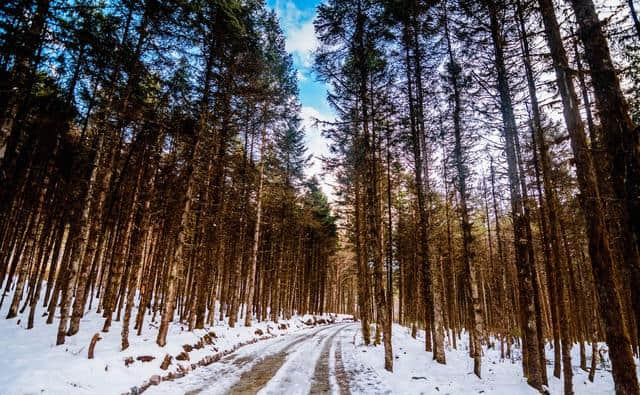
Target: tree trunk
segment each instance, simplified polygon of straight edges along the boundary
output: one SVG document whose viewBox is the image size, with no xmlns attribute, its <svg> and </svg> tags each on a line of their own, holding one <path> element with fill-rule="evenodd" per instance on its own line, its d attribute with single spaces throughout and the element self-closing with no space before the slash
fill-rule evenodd
<svg viewBox="0 0 640 395">
<path fill-rule="evenodd" d="M 464 163 L 463 155 L 461 123 L 460 119 L 461 109 L 461 95 L 459 83 L 459 74 L 461 70 L 454 58 L 448 30 L 448 23 L 446 20 L 445 28 L 449 65 L 449 73 L 453 90 L 453 116 L 455 144 L 454 149 L 454 157 L 457 171 L 458 191 L 460 198 L 460 208 L 463 248 L 463 254 L 462 258 L 467 279 L 466 284 L 471 302 L 471 327 L 473 343 L 474 374 L 481 379 L 481 367 L 482 347 L 481 340 L 484 334 L 483 313 L 478 286 L 478 273 L 473 250 L 473 239 L 471 223 L 469 217 L 469 210 L 467 202 L 467 169 Z"/>
<path fill-rule="evenodd" d="M 557 82 L 564 109 L 563 113 L 570 137 L 575 160 L 577 178 L 581 193 L 580 202 L 586 218 L 589 249 L 601 312 L 605 322 L 605 334 L 610 348 L 616 392 L 622 394 L 636 394 L 640 393 L 635 372 L 630 340 L 625 329 L 617 282 L 615 278 L 611 248 L 604 218 L 605 214 L 601 203 L 593 161 L 587 144 L 584 126 L 579 114 L 577 97 L 573 82 L 567 73 L 568 62 L 551 0 L 539 0 L 548 44 L 552 55 Z M 579 21 L 587 17 L 579 12 L 586 12 L 585 2 L 572 0 Z M 595 35 L 595 31 L 586 31 L 584 25 L 587 21 L 581 21 L 582 34 Z M 582 36 L 586 46 L 593 45 L 591 38 Z M 622 99 L 616 96 L 606 100 L 611 100 Z M 600 60 L 592 68 L 602 65 Z M 606 76 L 595 76 L 606 80 Z M 624 107 L 614 111 L 624 111 Z M 623 106 L 623 101 L 616 103 Z M 602 115 L 607 114 L 601 110 Z"/>
<path fill-rule="evenodd" d="M 245 326 L 251 326 L 253 315 L 253 301 L 255 289 L 255 276 L 257 263 L 260 238 L 260 233 L 262 213 L 262 199 L 264 180 L 264 168 L 265 160 L 264 156 L 265 152 L 266 136 L 266 124 L 262 130 L 261 137 L 260 160 L 259 177 L 257 194 L 256 199 L 257 203 L 256 212 L 256 221 L 253 238 L 252 252 L 247 279 L 248 285 L 245 301 Z"/>
<path fill-rule="evenodd" d="M 530 261 L 526 231 L 527 226 L 523 207 L 515 145 L 515 136 L 517 132 L 510 90 L 504 58 L 503 39 L 498 14 L 498 10 L 493 0 L 486 0 L 490 18 L 490 23 L 497 73 L 497 82 L 500 99 L 500 104 L 504 126 L 505 148 L 507 156 L 514 234 L 514 239 L 519 282 L 521 325 L 523 336 L 523 352 L 525 357 L 523 365 L 529 384 L 538 390 L 542 390 L 543 380 L 543 365 L 539 358 L 538 347 L 539 342 L 535 319 L 536 315 L 533 287 L 533 267 L 534 263 Z"/>
</svg>

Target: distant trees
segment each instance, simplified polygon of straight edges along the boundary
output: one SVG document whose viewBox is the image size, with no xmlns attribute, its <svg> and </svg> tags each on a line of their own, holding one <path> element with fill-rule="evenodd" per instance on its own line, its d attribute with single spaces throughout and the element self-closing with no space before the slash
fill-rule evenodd
<svg viewBox="0 0 640 395">
<path fill-rule="evenodd" d="M 385 369 L 392 371 L 393 363 L 391 338 L 392 320 L 388 304 L 392 303 L 385 290 L 384 269 L 385 265 L 384 232 L 381 200 L 383 179 L 381 165 L 382 143 L 384 136 L 384 85 L 386 81 L 386 63 L 380 48 L 385 35 L 385 26 L 377 22 L 382 17 L 383 7 L 379 3 L 366 0 L 354 2 L 332 0 L 318 6 L 318 16 L 314 23 L 320 41 L 323 45 L 316 55 L 317 70 L 321 77 L 336 87 L 336 94 L 329 99 L 339 113 L 345 125 L 331 131 L 335 139 L 345 143 L 353 156 L 348 177 L 353 177 L 353 197 L 357 200 L 354 215 L 356 247 L 361 282 L 365 281 L 363 289 L 371 290 L 375 300 L 376 334 L 382 332 L 385 351 Z M 368 285 L 370 269 L 372 274 L 372 288 Z M 362 322 L 365 326 L 368 317 Z M 366 328 L 365 337 L 369 337 Z M 368 310 L 368 306 L 361 307 Z"/>
</svg>

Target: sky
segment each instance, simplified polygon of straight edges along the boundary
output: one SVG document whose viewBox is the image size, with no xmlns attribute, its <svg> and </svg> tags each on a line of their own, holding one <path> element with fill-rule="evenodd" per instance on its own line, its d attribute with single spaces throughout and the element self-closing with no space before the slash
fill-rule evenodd
<svg viewBox="0 0 640 395">
<path fill-rule="evenodd" d="M 318 44 L 315 35 L 313 23 L 316 13 L 316 7 L 322 0 L 267 0 L 267 5 L 275 10 L 280 20 L 280 24 L 286 36 L 286 50 L 292 54 L 297 73 L 301 107 L 301 115 L 306 136 L 306 142 L 308 153 L 313 155 L 311 166 L 307 170 L 307 176 L 318 175 L 324 191 L 331 199 L 332 191 L 328 180 L 323 180 L 321 176 L 322 164 L 318 157 L 329 154 L 327 142 L 321 135 L 320 131 L 314 124 L 314 119 L 329 121 L 334 119 L 333 113 L 326 100 L 327 86 L 318 80 L 312 69 L 313 61 L 313 52 Z"/>
</svg>

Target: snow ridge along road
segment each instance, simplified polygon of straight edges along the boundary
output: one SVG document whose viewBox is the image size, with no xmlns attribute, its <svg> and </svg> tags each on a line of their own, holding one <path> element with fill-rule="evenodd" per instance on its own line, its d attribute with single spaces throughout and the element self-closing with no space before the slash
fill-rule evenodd
<svg viewBox="0 0 640 395">
<path fill-rule="evenodd" d="M 358 328 L 357 324 L 336 324 L 325 327 L 315 328 L 303 333 L 263 341 L 245 347 L 217 362 L 175 381 L 164 382 L 157 386 L 149 388 L 147 394 L 178 394 L 182 393 L 192 395 L 233 394 L 319 394 L 324 393 L 349 394 L 348 382 L 342 362 L 341 345 L 343 335 Z"/>
</svg>

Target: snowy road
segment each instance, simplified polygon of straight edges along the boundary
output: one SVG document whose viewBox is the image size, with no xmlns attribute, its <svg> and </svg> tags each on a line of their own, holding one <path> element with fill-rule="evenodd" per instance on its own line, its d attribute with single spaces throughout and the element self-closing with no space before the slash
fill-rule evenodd
<svg viewBox="0 0 640 395">
<path fill-rule="evenodd" d="M 343 364 L 342 343 L 352 339 L 359 324 L 337 324 L 315 328 L 298 334 L 271 339 L 256 343 L 242 348 L 218 362 L 197 370 L 181 379 L 170 382 L 165 382 L 158 386 L 149 388 L 148 394 L 229 394 L 324 394 L 328 393 L 341 394 L 349 394 L 349 380 Z"/>
<path fill-rule="evenodd" d="M 460 340 L 458 349 L 454 349 L 446 342 L 447 364 L 443 365 L 434 362 L 432 353 L 424 351 L 424 338 L 421 330 L 417 339 L 412 338 L 409 329 L 394 324 L 393 342 L 394 356 L 394 372 L 384 370 L 384 347 L 363 344 L 359 323 L 340 323 L 332 325 L 317 327 L 263 341 L 243 347 L 218 362 L 196 370 L 181 379 L 165 382 L 149 388 L 145 394 L 284 394 L 288 395 L 329 394 L 339 395 L 348 394 L 393 394 L 410 395 L 433 394 L 534 395 L 538 393 L 522 378 L 519 349 L 514 348 L 512 359 L 502 359 L 497 348 L 484 348 L 483 353 L 483 376 L 480 380 L 473 374 L 473 362 L 466 347 L 466 335 Z M 574 388 L 576 394 L 592 395 L 614 393 L 613 384 L 610 373 L 603 369 L 598 371 L 595 384 L 588 381 L 586 373 L 577 367 L 574 371 Z M 550 393 L 562 393 L 562 381 L 551 374 L 553 366 L 549 363 Z M 553 357 L 553 351 L 547 348 L 548 358 Z M 573 358 L 578 359 L 576 344 Z"/>
</svg>

